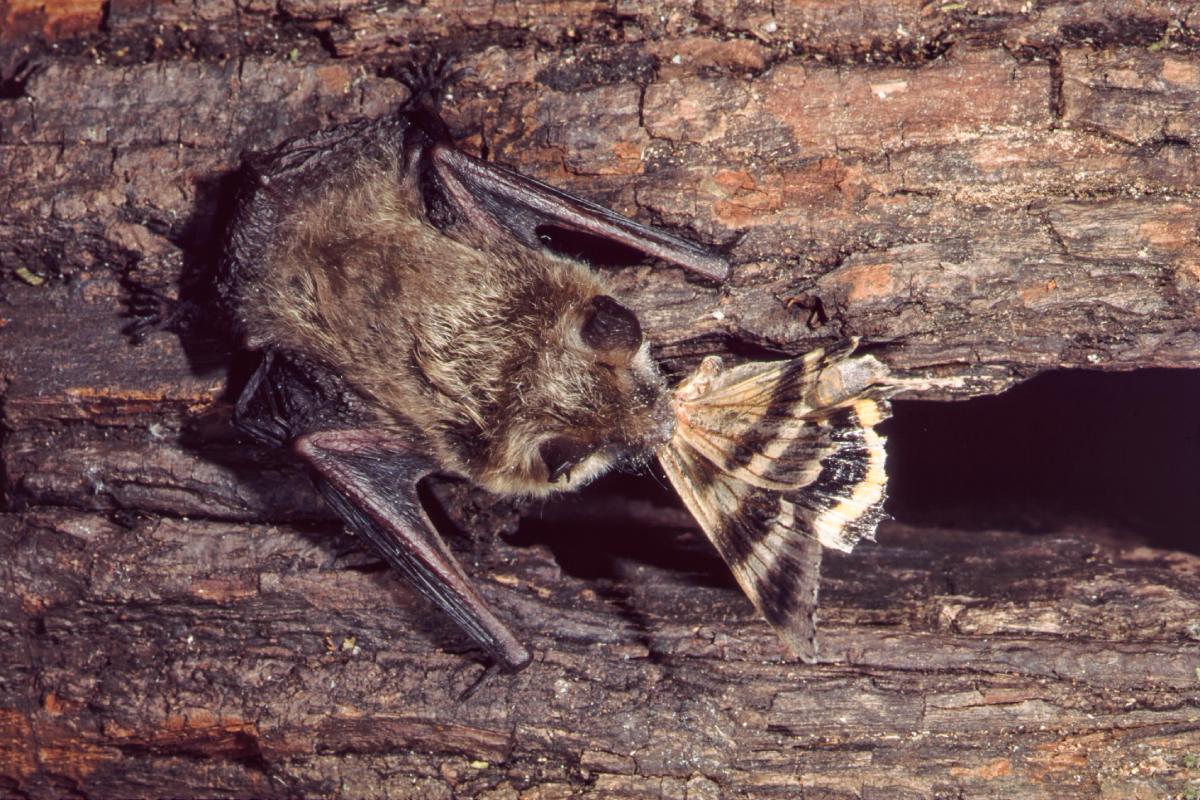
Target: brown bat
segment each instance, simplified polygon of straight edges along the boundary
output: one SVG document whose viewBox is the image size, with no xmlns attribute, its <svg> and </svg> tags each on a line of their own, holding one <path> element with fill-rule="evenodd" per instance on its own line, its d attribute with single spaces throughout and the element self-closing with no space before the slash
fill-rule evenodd
<svg viewBox="0 0 1200 800">
<path fill-rule="evenodd" d="M 842 353 L 764 367 L 755 414 L 726 431 L 769 460 L 790 447 L 783 421 L 817 409 L 808 426 L 819 434 L 799 456 L 807 469 L 753 482 L 758 461 L 737 449 L 696 451 L 707 418 L 719 429 L 728 389 L 710 365 L 703 386 L 672 397 L 653 359 L 637 318 L 589 267 L 546 250 L 542 236 L 553 229 L 628 247 L 711 280 L 723 280 L 729 268 L 721 254 L 456 150 L 429 92 L 420 91 L 395 117 L 348 124 L 294 140 L 246 159 L 247 180 L 234 219 L 217 287 L 248 345 L 265 355 L 237 404 L 235 423 L 260 442 L 289 447 L 310 466 L 321 493 L 346 522 L 504 667 L 516 670 L 528 664 L 530 655 L 475 591 L 423 511 L 416 484 L 431 472 L 459 476 L 498 494 L 541 495 L 577 488 L 617 464 L 646 461 L 662 448 L 668 473 L 715 542 L 761 611 L 783 631 L 811 627 L 816 575 L 812 554 L 818 517 L 865 480 L 865 474 L 833 474 L 842 462 L 875 463 L 882 472 L 882 440 L 848 448 L 836 436 L 877 422 L 852 404 L 868 383 L 826 397 Z M 756 536 L 780 536 L 783 522 L 807 543 L 806 571 L 793 577 L 773 567 L 754 568 Z M 772 510 L 761 501 L 821 479 L 825 498 L 801 509 L 791 501 Z M 874 529 L 882 487 L 847 515 L 825 524 Z M 797 634 L 787 639 L 801 656 L 812 656 Z M 754 519 L 744 535 L 733 525 L 747 513 Z M 712 413 L 705 412 L 705 394 L 717 399 Z M 727 489 L 753 484 L 758 494 Z M 775 595 L 761 588 L 776 580 Z M 728 471 L 731 483 L 712 478 Z"/>
</svg>

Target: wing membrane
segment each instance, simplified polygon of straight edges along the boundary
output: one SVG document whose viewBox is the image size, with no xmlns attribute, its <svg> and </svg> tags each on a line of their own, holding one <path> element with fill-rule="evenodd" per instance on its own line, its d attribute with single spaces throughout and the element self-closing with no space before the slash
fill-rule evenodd
<svg viewBox="0 0 1200 800">
<path fill-rule="evenodd" d="M 331 506 L 355 532 L 366 540 L 421 593 L 450 616 L 469 636 L 508 669 L 519 670 L 528 664 L 531 656 L 476 591 L 422 509 L 416 482 L 434 468 L 431 462 L 410 450 L 401 439 L 378 431 L 350 429 L 309 433 L 296 440 L 296 452 L 312 466 L 317 476 L 317 486 Z"/>
</svg>

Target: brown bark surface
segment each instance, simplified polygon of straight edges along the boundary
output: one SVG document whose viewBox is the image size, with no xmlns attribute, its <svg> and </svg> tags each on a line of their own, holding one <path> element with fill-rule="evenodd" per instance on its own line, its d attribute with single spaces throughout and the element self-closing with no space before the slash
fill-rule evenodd
<svg viewBox="0 0 1200 800">
<path fill-rule="evenodd" d="M 512 512 L 458 486 L 440 489 L 449 518 L 484 537 L 452 540 L 485 595 L 539 653 L 525 673 L 489 680 L 469 702 L 455 699 L 480 673 L 463 640 L 395 577 L 362 553 L 324 567 L 349 542 L 286 456 L 243 447 L 229 428 L 228 354 L 159 334 L 135 349 L 121 333 L 122 279 L 168 288 L 211 258 L 239 153 L 356 116 L 388 113 L 407 95 L 388 70 L 432 50 L 456 53 L 468 72 L 455 87 L 445 115 L 467 147 L 621 211 L 727 247 L 736 267 L 719 288 L 644 266 L 612 272 L 671 369 L 686 369 L 704 352 L 791 353 L 857 334 L 900 374 L 961 379 L 938 396 L 986 395 L 1048 368 L 1200 367 L 1200 191 L 1200 13 L 1188 2 L 848 2 L 430 2 L 420 5 L 334 0 L 0 2 L 0 377 L 3 393 L 0 537 L 0 795 L 40 797 L 329 796 L 364 797 L 1194 797 L 1200 790 L 1200 560 L 1190 555 L 1102 542 L 1077 530 L 1044 537 L 884 526 L 877 544 L 828 559 L 822 593 L 823 662 L 793 665 L 679 510 L 644 502 L 613 512 L 594 500 L 554 508 L 513 542 L 486 538 L 516 525 Z"/>
</svg>

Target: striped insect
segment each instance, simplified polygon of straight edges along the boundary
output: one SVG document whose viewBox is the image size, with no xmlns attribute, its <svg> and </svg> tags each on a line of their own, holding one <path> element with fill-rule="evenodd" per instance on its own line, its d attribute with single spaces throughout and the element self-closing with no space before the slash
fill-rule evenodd
<svg viewBox="0 0 1200 800">
<path fill-rule="evenodd" d="M 851 357 L 858 341 L 853 339 L 837 349 L 813 351 L 790 361 L 746 364 L 726 369 L 719 357 L 711 356 L 673 392 L 675 434 L 657 453 L 672 485 L 730 568 L 742 589 L 795 655 L 811 663 L 817 655 L 815 620 L 822 548 L 850 551 L 859 540 L 872 538 L 883 513 L 886 483 L 884 437 L 874 428 L 890 415 L 887 368 L 871 355 Z"/>
</svg>

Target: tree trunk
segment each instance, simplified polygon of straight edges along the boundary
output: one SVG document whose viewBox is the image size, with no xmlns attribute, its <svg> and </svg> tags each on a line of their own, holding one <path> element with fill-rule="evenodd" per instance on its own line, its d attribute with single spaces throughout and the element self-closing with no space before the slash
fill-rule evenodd
<svg viewBox="0 0 1200 800">
<path fill-rule="evenodd" d="M 728 248 L 735 272 L 722 287 L 645 265 L 610 271 L 670 370 L 681 373 L 710 351 L 745 356 L 794 353 L 855 334 L 901 376 L 942 378 L 936 399 L 990 394 L 1048 368 L 1200 367 L 1200 249 L 1196 143 L 1200 140 L 1200 14 L 1187 2 L 742 2 L 370 3 L 351 0 L 192 2 L 11 0 L 0 4 L 0 369 L 3 395 L 0 542 L 0 792 L 14 797 L 734 797 L 1193 797 L 1200 789 L 1200 559 L 1101 539 L 1081 530 L 1040 537 L 884 525 L 877 543 L 825 560 L 820 665 L 792 664 L 684 514 L 661 495 L 626 493 L 623 482 L 534 514 L 517 530 L 517 511 L 458 484 L 435 489 L 450 522 L 480 536 L 452 541 L 484 595 L 538 654 L 524 673 L 488 678 L 470 700 L 456 700 L 482 670 L 455 629 L 364 552 L 329 562 L 351 543 L 285 454 L 246 447 L 230 430 L 227 387 L 245 380 L 245 360 L 213 343 L 158 334 L 136 348 L 121 334 L 124 282 L 170 287 L 212 265 L 241 152 L 358 116 L 387 114 L 408 94 L 390 70 L 434 51 L 453 53 L 465 68 L 444 111 L 467 148 L 634 216 Z"/>
</svg>

